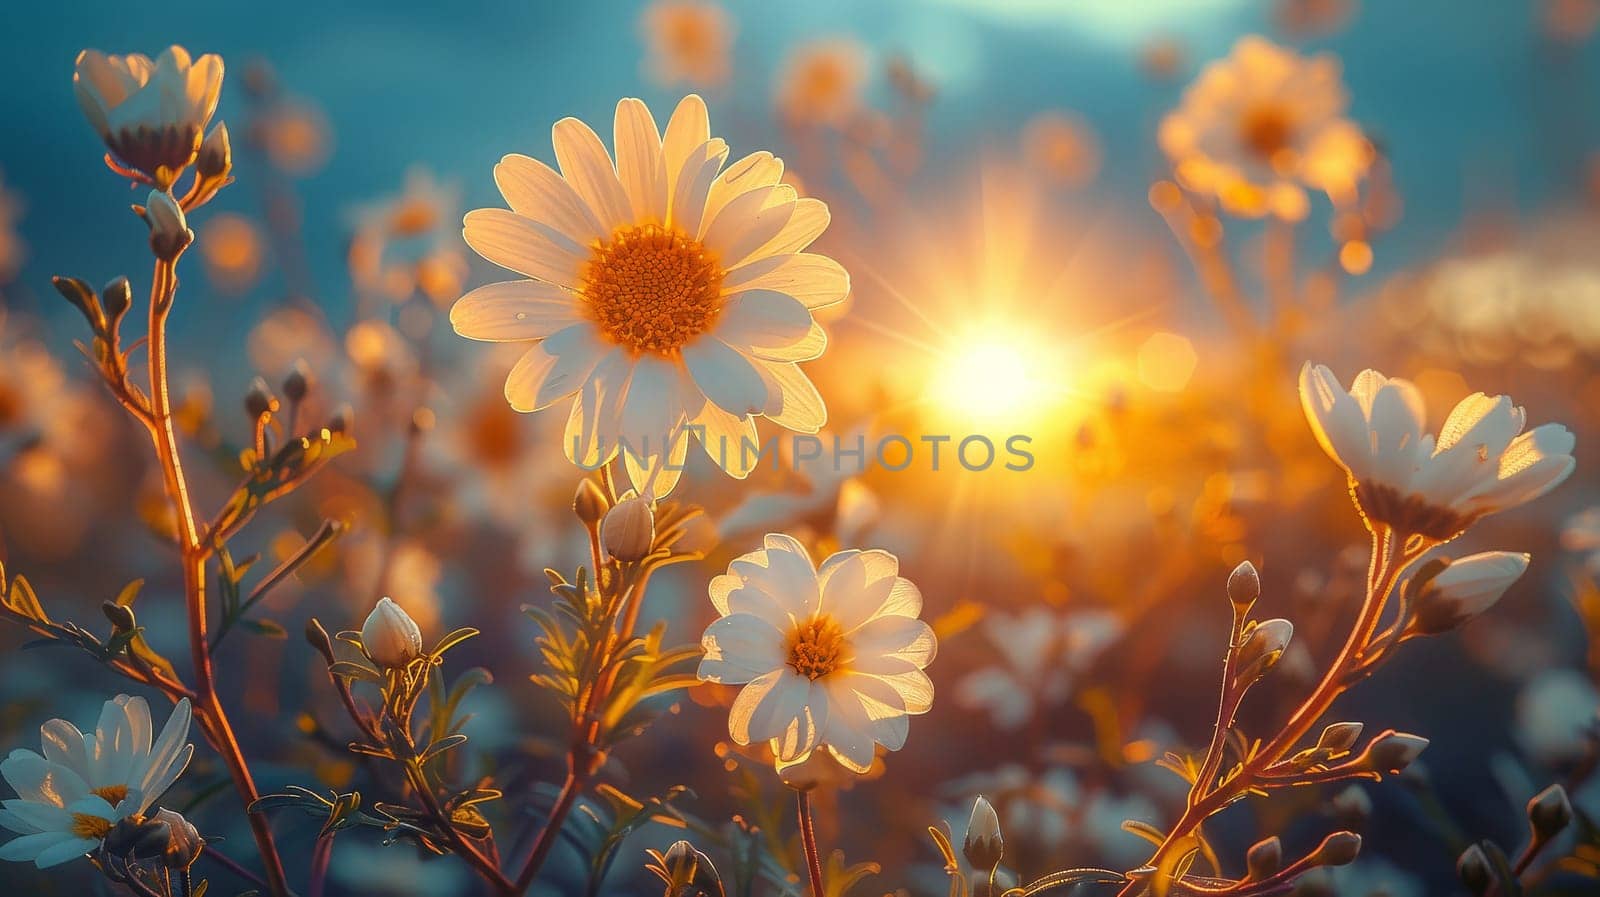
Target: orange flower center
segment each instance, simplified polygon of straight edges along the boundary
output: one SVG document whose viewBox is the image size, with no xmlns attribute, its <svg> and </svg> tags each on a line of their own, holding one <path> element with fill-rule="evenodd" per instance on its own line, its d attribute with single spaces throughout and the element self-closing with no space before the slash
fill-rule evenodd
<svg viewBox="0 0 1600 897">
<path fill-rule="evenodd" d="M 714 325 L 721 308 L 722 270 L 713 254 L 699 242 L 674 229 L 648 224 L 620 228 L 605 242 L 596 244 L 584 269 L 582 293 L 602 333 L 613 342 L 636 352 L 672 353 Z"/>
<path fill-rule="evenodd" d="M 1240 122 L 1239 131 L 1240 140 L 1250 151 L 1265 161 L 1271 162 L 1288 147 L 1294 133 L 1294 124 L 1289 110 L 1279 103 L 1265 103 L 1253 107 L 1246 112 Z"/>
<path fill-rule="evenodd" d="M 103 839 L 113 827 L 111 822 L 95 815 L 75 812 L 72 816 L 71 832 L 75 837 L 97 840 Z"/>
<path fill-rule="evenodd" d="M 129 787 L 124 784 L 114 784 L 92 789 L 91 793 L 99 796 L 114 807 L 127 798 L 129 793 Z"/>
<path fill-rule="evenodd" d="M 846 647 L 843 629 L 832 617 L 820 616 L 798 626 L 791 635 L 789 642 L 788 663 L 796 672 L 814 681 L 835 671 L 842 665 Z"/>
</svg>

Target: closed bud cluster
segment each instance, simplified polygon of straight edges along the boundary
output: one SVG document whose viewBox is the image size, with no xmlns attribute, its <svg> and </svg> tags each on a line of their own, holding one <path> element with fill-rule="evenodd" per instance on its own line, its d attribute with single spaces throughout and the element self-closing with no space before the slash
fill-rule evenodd
<svg viewBox="0 0 1600 897">
<path fill-rule="evenodd" d="M 637 496 L 630 496 L 620 501 L 605 514 L 601 526 L 602 543 L 609 555 L 625 563 L 637 562 L 648 556 L 654 544 L 655 533 L 653 503 L 648 499 Z"/>
<path fill-rule="evenodd" d="M 362 646 L 368 658 L 384 669 L 403 669 L 422 654 L 422 636 L 419 625 L 392 598 L 384 597 L 379 601 L 362 626 L 361 633 Z"/>
<path fill-rule="evenodd" d="M 1001 862 L 1004 852 L 1004 843 L 997 813 L 985 797 L 979 796 L 975 801 L 969 820 L 963 844 L 963 853 L 974 868 L 985 872 L 994 870 Z"/>
</svg>

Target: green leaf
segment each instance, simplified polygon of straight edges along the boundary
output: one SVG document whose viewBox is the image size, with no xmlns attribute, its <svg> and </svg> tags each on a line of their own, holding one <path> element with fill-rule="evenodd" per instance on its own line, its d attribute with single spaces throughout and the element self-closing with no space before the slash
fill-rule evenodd
<svg viewBox="0 0 1600 897">
<path fill-rule="evenodd" d="M 270 619 L 261 618 L 259 619 L 245 619 L 241 621 L 241 625 L 258 635 L 279 640 L 287 639 L 287 632 L 283 626 Z"/>
</svg>

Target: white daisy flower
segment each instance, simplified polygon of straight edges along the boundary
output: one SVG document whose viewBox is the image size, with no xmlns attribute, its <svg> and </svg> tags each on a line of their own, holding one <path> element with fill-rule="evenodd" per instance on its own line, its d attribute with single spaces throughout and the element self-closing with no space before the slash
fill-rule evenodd
<svg viewBox="0 0 1600 897">
<path fill-rule="evenodd" d="M 893 751 L 905 745 L 910 715 L 928 712 L 934 695 L 931 681 L 923 671 L 937 651 L 933 630 L 917 618 L 923 601 L 915 585 L 898 575 L 898 560 L 886 551 L 845 551 L 832 555 L 817 570 L 804 547 L 789 535 L 768 534 L 763 549 L 738 558 L 710 583 L 710 599 L 722 616 L 708 627 L 702 639 L 704 654 L 698 673 L 701 680 L 743 686 L 730 711 L 729 731 L 735 742 L 769 741 L 781 771 L 804 761 L 823 746 L 845 767 L 859 773 L 869 770 L 878 743 Z"/>
<path fill-rule="evenodd" d="M 96 50 L 83 50 L 77 58 L 73 84 L 80 106 L 117 161 L 166 189 L 194 160 L 202 143 L 203 133 L 216 109 L 224 71 L 222 58 L 208 53 L 193 61 L 185 48 L 173 45 L 153 61 L 143 54 L 107 55 Z"/>
<path fill-rule="evenodd" d="M 1456 404 L 1437 438 L 1423 431 L 1425 414 L 1422 397 L 1413 384 L 1366 369 L 1347 392 L 1327 367 L 1306 364 L 1300 377 L 1300 394 L 1307 419 L 1324 450 L 1348 472 L 1358 506 L 1371 523 L 1389 526 L 1404 535 L 1419 535 L 1435 541 L 1448 541 L 1480 517 L 1532 501 L 1565 480 L 1573 472 L 1575 437 L 1562 425 L 1549 423 L 1525 432 L 1526 414 L 1507 397 L 1475 393 Z"/>
<path fill-rule="evenodd" d="M 1236 44 L 1228 58 L 1210 63 L 1184 92 L 1182 104 L 1162 120 L 1158 141 L 1173 162 L 1180 181 L 1191 190 L 1214 195 L 1231 213 L 1256 217 L 1269 213 L 1295 220 L 1305 217 L 1308 207 L 1304 186 L 1321 190 L 1338 199 L 1349 198 L 1371 162 L 1372 149 L 1358 127 L 1344 117 L 1348 101 L 1337 58 L 1327 53 L 1306 58 L 1257 36 L 1246 36 Z"/>
<path fill-rule="evenodd" d="M 711 136 L 705 103 L 694 94 L 681 101 L 662 134 L 642 101 L 624 98 L 615 113 L 615 163 L 594 131 L 576 118 L 562 119 L 552 130 L 560 173 L 527 156 L 507 155 L 495 168 L 495 179 L 511 209 L 477 209 L 465 216 L 464 239 L 483 258 L 530 278 L 480 287 L 459 299 L 450 313 L 456 332 L 470 339 L 532 343 L 506 380 L 505 395 L 515 409 L 529 413 L 574 396 L 563 445 L 571 461 L 596 467 L 617 455 L 620 440 L 634 486 L 663 496 L 675 484 L 686 451 L 685 424 L 702 440 L 711 459 L 734 477 L 745 477 L 757 461 L 754 416 L 763 415 L 789 429 L 814 434 L 827 417 L 820 395 L 796 364 L 820 356 L 827 340 L 811 310 L 845 299 L 850 277 L 833 259 L 803 251 L 829 223 L 828 207 L 780 182 L 784 164 L 767 152 L 753 153 L 725 168 L 728 144 Z"/>
<path fill-rule="evenodd" d="M 44 869 L 82 856 L 95 849 L 117 821 L 144 812 L 169 788 L 186 767 L 194 750 L 187 740 L 191 716 L 189 700 L 179 700 L 159 735 L 152 740 L 153 724 L 145 699 L 120 695 L 104 704 L 95 732 L 87 736 L 66 720 L 52 719 L 41 726 L 42 755 L 26 749 L 15 749 L 0 765 L 0 773 L 19 796 L 3 802 L 0 825 L 22 835 L 0 846 L 0 860 L 29 861 Z"/>
</svg>

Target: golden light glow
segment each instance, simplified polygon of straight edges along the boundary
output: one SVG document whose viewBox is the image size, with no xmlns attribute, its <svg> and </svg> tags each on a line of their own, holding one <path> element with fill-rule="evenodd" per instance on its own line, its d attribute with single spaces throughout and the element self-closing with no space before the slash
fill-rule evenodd
<svg viewBox="0 0 1600 897">
<path fill-rule="evenodd" d="M 1173 393 L 1182 391 L 1194 373 L 1198 360 L 1192 341 L 1181 335 L 1169 332 L 1157 332 L 1147 338 L 1138 351 L 1137 366 L 1140 379 L 1145 385 L 1156 391 Z"/>
<path fill-rule="evenodd" d="M 1006 424 L 1012 427 L 1046 413 L 1059 397 L 1064 369 L 1039 342 L 1019 328 L 990 325 L 959 340 L 953 353 L 936 361 L 929 388 L 928 401 L 957 420 L 973 424 Z"/>
</svg>

